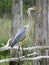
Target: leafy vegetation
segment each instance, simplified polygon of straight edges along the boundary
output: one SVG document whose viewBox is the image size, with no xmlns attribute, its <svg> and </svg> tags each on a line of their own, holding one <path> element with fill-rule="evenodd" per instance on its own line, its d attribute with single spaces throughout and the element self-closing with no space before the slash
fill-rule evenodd
<svg viewBox="0 0 49 65">
<path fill-rule="evenodd" d="M 3 62 L 5 63 L 0 63 L 0 65 L 9 65 L 9 63 Z"/>
<path fill-rule="evenodd" d="M 11 20 L 10 19 L 0 18 L 0 47 L 4 46 L 7 42 L 8 38 L 9 39 L 11 32 Z M 1 51 L 0 52 L 0 59 L 8 57 L 7 58 L 9 57 L 9 51 L 3 51 L 5 52 Z"/>
<path fill-rule="evenodd" d="M 0 18 L 0 47 L 5 43 L 6 44 L 9 37 L 10 37 L 11 27 L 11 20 L 10 19 Z"/>
<path fill-rule="evenodd" d="M 12 8 L 11 10 L 12 6 L 12 0 L 0 0 L 0 17 L 2 17 L 4 13 L 11 13 L 11 12 Z"/>
</svg>

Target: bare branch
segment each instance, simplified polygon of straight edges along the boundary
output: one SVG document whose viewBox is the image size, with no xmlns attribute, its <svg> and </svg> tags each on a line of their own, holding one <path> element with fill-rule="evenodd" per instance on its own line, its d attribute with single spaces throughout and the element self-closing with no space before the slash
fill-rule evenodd
<svg viewBox="0 0 49 65">
<path fill-rule="evenodd" d="M 8 47 L 9 46 L 9 42 L 12 40 L 12 36 L 7 42 L 7 44 L 3 47 Z"/>
<path fill-rule="evenodd" d="M 7 42 L 7 44 L 6 45 L 2 44 L 4 46 L 1 48 L 8 47 L 9 46 L 9 42 L 12 40 L 12 36 Z"/>
<path fill-rule="evenodd" d="M 31 50 L 29 51 L 34 50 L 37 49 L 35 50 L 45 49 L 49 49 L 49 46 L 35 46 L 33 47 L 23 48 L 23 50 Z M 7 45 L 7 46 L 2 47 L 1 46 L 0 51 L 10 50 L 10 49 L 14 49 L 18 50 L 18 46 L 15 46 L 12 48 L 11 47 Z M 22 48 L 19 49 L 22 50 Z"/>
<path fill-rule="evenodd" d="M 8 58 L 10 59 L 6 59 L 0 60 L 0 63 L 5 62 L 14 61 L 19 59 L 17 58 Z M 27 57 L 30 56 L 37 55 L 39 53 L 34 52 L 34 53 L 26 55 Z M 23 58 L 25 58 L 25 56 L 21 56 L 23 57 L 20 57 L 20 59 Z M 12 60 L 11 61 L 11 59 L 12 59 Z M 13 61 L 13 59 L 14 59 L 14 60 Z"/>
<path fill-rule="evenodd" d="M 33 60 L 36 61 L 34 60 L 46 59 L 46 58 L 49 59 L 49 56 L 37 56 L 39 57 L 30 58 L 26 58 L 20 57 L 21 62 L 22 61 L 29 60 Z M 5 62 L 14 61 L 18 61 L 20 59 L 16 58 L 8 58 L 10 59 L 6 59 L 0 60 L 0 63 Z"/>
<path fill-rule="evenodd" d="M 34 53 L 26 55 L 27 57 L 37 55 L 39 55 L 39 53 L 34 52 Z M 23 58 L 25 58 L 25 56 L 20 57 Z"/>
<path fill-rule="evenodd" d="M 8 43 L 4 46 L 0 48 L 0 51 L 10 50 L 10 49 L 14 49 L 18 50 L 18 46 L 15 46 L 12 48 L 9 46 L 9 42 L 11 41 L 12 37 L 6 42 Z M 33 50 L 38 49 L 36 50 L 43 49 L 49 49 L 49 46 L 35 46 L 33 47 L 23 48 L 23 50 Z M 22 48 L 19 49 L 22 50 Z"/>
</svg>

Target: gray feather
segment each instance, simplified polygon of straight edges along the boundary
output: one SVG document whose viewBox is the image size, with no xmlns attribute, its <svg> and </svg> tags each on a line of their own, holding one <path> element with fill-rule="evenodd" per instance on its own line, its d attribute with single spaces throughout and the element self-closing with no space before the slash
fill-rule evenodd
<svg viewBox="0 0 49 65">
<path fill-rule="evenodd" d="M 25 28 L 21 28 L 17 33 L 13 39 L 11 47 L 12 47 L 17 43 L 24 39 L 26 35 Z"/>
</svg>

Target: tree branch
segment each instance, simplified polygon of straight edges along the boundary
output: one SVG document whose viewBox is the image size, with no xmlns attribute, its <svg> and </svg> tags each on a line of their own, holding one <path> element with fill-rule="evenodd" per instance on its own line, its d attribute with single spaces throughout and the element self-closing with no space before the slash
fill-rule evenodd
<svg viewBox="0 0 49 65">
<path fill-rule="evenodd" d="M 49 49 L 49 46 L 35 46 L 33 47 L 23 48 L 23 50 L 31 50 L 29 51 L 33 50 L 37 50 L 44 49 Z M 5 46 L 0 48 L 0 51 L 10 50 L 10 49 L 14 49 L 18 50 L 18 46 L 15 46 L 12 48 L 10 46 L 6 45 Z M 19 49 L 22 50 L 22 48 Z"/>
<path fill-rule="evenodd" d="M 46 58 L 49 59 L 49 56 L 37 56 L 39 57 L 30 58 L 26 58 L 20 57 L 21 62 L 22 61 L 28 60 L 26 61 L 30 60 L 32 60 L 36 61 L 34 60 L 46 59 Z M 0 60 L 0 63 L 5 62 L 13 61 L 17 61 L 20 59 L 17 58 L 8 58 L 10 59 L 6 59 Z"/>
<path fill-rule="evenodd" d="M 19 50 L 18 49 L 19 46 L 15 46 L 12 48 L 11 47 L 10 45 L 9 47 L 9 42 L 11 41 L 12 37 L 6 42 L 8 43 L 4 46 L 0 48 L 0 51 L 3 51 L 13 49 Z M 35 46 L 33 47 L 23 48 L 23 50 L 36 50 L 45 49 L 49 49 L 49 46 Z M 22 50 L 22 48 L 19 49 Z"/>
</svg>

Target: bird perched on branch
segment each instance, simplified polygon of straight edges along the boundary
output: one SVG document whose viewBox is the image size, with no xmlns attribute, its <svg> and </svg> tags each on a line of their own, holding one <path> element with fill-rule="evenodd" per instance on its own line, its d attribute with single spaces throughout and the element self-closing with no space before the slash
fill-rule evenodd
<svg viewBox="0 0 49 65">
<path fill-rule="evenodd" d="M 22 28 L 18 29 L 20 30 L 18 31 L 13 39 L 11 46 L 12 47 L 17 43 L 21 42 L 21 46 L 23 46 L 23 41 L 25 38 L 27 34 L 28 36 L 28 32 L 29 33 L 31 29 L 32 21 L 29 22 L 29 23 Z M 31 10 L 41 10 L 41 8 L 31 7 L 32 8 L 28 8 L 27 14 L 28 14 L 30 18 L 32 18 L 31 13 L 30 15 Z"/>
</svg>

